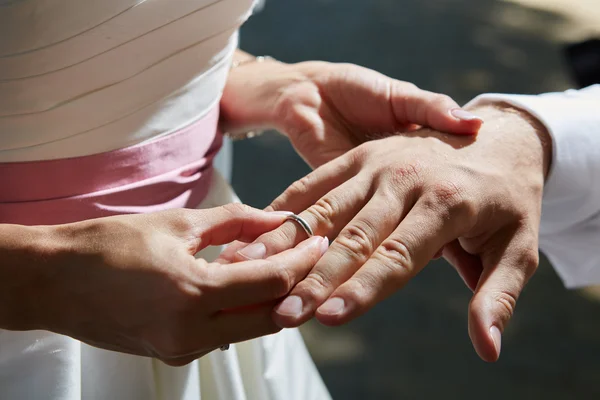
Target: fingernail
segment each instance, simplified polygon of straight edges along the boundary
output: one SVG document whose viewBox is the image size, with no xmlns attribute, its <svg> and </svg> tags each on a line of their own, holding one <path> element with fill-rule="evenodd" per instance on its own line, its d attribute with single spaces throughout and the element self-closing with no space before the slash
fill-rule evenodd
<svg viewBox="0 0 600 400">
<path fill-rule="evenodd" d="M 257 260 L 265 258 L 266 254 L 266 246 L 261 243 L 254 243 L 242 249 L 237 252 L 240 256 L 248 260 Z"/>
<path fill-rule="evenodd" d="M 478 120 L 482 122 L 484 122 L 484 120 L 480 117 L 473 114 L 465 110 L 458 108 L 450 111 L 450 114 L 454 117 L 460 120 L 467 121 L 471 121 Z"/>
<path fill-rule="evenodd" d="M 285 211 L 269 211 L 268 213 L 272 215 L 279 216 L 290 216 L 295 214 L 293 212 Z"/>
<path fill-rule="evenodd" d="M 309 239 L 301 243 L 296 247 L 299 249 L 304 249 L 316 246 L 321 246 L 323 238 L 319 236 L 314 236 Z"/>
<path fill-rule="evenodd" d="M 324 314 L 331 315 L 335 315 L 339 314 L 344 310 L 345 304 L 344 299 L 337 297 L 328 300 L 318 309 L 319 313 Z"/>
<path fill-rule="evenodd" d="M 298 316 L 302 313 L 303 303 L 301 298 L 297 296 L 289 296 L 277 307 L 275 311 L 280 315 L 293 316 Z"/>
<path fill-rule="evenodd" d="M 321 252 L 321 256 L 325 254 L 326 253 L 328 249 L 330 244 L 329 243 L 329 239 L 326 237 L 324 237 L 322 242 L 321 245 L 321 249 L 320 247 Z"/>
<path fill-rule="evenodd" d="M 497 352 L 498 357 L 499 356 L 501 351 L 501 344 L 502 336 L 500 330 L 494 324 L 490 329 L 490 333 L 494 342 L 495 347 Z"/>
</svg>

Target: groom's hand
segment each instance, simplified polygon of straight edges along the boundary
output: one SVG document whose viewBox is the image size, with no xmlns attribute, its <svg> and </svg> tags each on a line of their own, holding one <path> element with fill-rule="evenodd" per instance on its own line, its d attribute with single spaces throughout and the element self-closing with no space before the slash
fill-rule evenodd
<svg viewBox="0 0 600 400">
<path fill-rule="evenodd" d="M 518 296 L 538 265 L 538 233 L 543 185 L 551 154 L 550 140 L 545 129 L 527 115 L 508 106 L 487 106 L 473 110 L 487 121 L 477 138 L 451 136 L 427 130 L 421 132 L 369 142 L 325 165 L 294 184 L 272 203 L 272 208 L 300 213 L 318 235 L 337 237 L 328 251 L 307 276 L 275 310 L 274 319 L 283 327 L 299 326 L 315 315 L 323 324 L 336 325 L 351 321 L 402 287 L 442 250 L 475 293 L 469 307 L 469 331 L 476 349 L 484 360 L 493 361 L 499 357 L 501 335 L 513 313 Z M 267 254 L 275 254 L 306 238 L 305 233 L 291 222 L 256 239 L 267 248 Z M 224 257 L 234 260 L 241 255 L 233 247 Z"/>
</svg>

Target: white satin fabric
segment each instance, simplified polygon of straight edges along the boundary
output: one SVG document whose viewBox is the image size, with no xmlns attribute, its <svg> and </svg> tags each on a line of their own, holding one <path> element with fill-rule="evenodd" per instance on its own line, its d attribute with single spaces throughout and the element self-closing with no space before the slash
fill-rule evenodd
<svg viewBox="0 0 600 400">
<path fill-rule="evenodd" d="M 0 4 L 0 162 L 50 159 L 86 155 L 121 148 L 168 134 L 198 119 L 218 102 L 225 83 L 232 55 L 237 46 L 238 27 L 251 15 L 254 0 L 4 0 Z"/>
</svg>

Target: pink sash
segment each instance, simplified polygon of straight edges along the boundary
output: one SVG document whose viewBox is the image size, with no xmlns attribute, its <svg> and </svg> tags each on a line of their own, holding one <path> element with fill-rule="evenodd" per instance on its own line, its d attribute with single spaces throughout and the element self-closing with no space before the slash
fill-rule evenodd
<svg viewBox="0 0 600 400">
<path fill-rule="evenodd" d="M 202 119 L 187 127 L 167 136 L 145 143 L 113 151 L 87 156 L 54 160 L 28 162 L 0 163 L 0 223 L 7 223 L 27 225 L 54 225 L 113 215 L 151 212 L 173 208 L 195 208 L 207 194 L 212 173 L 212 160 L 221 146 L 222 136 L 217 133 L 219 111 L 217 107 Z"/>
</svg>

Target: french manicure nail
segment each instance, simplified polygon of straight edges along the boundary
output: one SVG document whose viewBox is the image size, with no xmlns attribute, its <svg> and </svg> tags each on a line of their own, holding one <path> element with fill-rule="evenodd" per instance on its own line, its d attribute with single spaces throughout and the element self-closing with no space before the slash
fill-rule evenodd
<svg viewBox="0 0 600 400">
<path fill-rule="evenodd" d="M 501 344 L 502 336 L 500 330 L 494 324 L 490 329 L 490 333 L 492 337 L 497 353 L 498 357 L 500 355 L 501 349 Z"/>
<path fill-rule="evenodd" d="M 326 237 L 324 237 L 322 242 L 321 245 L 321 249 L 320 247 L 321 252 L 321 256 L 324 255 L 327 251 L 329 247 L 329 239 Z"/>
<path fill-rule="evenodd" d="M 334 315 L 340 314 L 344 310 L 345 304 L 344 300 L 338 297 L 334 297 L 326 301 L 318 310 L 321 314 Z"/>
<path fill-rule="evenodd" d="M 253 243 L 237 252 L 242 257 L 248 260 L 255 260 L 264 259 L 266 255 L 266 246 L 262 243 Z"/>
<path fill-rule="evenodd" d="M 322 242 L 323 238 L 319 236 L 314 236 L 309 239 L 301 243 L 297 246 L 297 249 L 304 249 L 316 246 L 320 246 Z"/>
<path fill-rule="evenodd" d="M 460 120 L 467 121 L 473 121 L 478 120 L 482 122 L 485 121 L 480 117 L 475 115 L 468 111 L 458 108 L 450 111 L 450 114 L 454 117 Z"/>
<path fill-rule="evenodd" d="M 290 216 L 295 214 L 293 212 L 285 211 L 269 211 L 268 213 L 272 215 L 279 216 Z"/>
<path fill-rule="evenodd" d="M 302 313 L 303 303 L 301 298 L 297 296 L 293 295 L 288 297 L 277 307 L 275 311 L 279 314 L 289 316 L 298 316 Z"/>
</svg>

